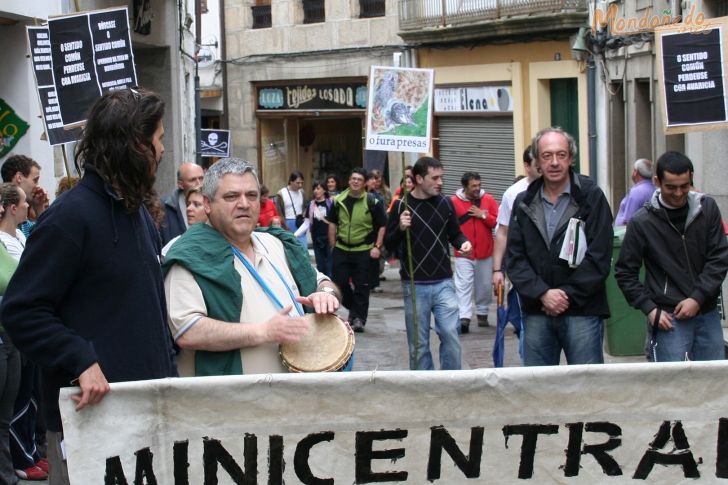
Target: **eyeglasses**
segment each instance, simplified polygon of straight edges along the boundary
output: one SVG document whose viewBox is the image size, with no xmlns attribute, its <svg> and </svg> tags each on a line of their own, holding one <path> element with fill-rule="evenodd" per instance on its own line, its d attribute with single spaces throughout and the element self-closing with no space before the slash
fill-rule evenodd
<svg viewBox="0 0 728 485">
<path fill-rule="evenodd" d="M 551 161 L 555 157 L 559 161 L 565 161 L 569 156 L 569 152 L 565 151 L 560 151 L 555 153 L 550 152 L 546 152 L 539 154 L 539 158 L 544 161 Z"/>
</svg>

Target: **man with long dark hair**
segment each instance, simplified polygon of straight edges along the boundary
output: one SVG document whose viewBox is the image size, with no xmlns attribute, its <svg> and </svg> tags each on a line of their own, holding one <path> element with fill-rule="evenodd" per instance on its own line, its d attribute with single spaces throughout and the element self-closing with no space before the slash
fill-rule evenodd
<svg viewBox="0 0 728 485">
<path fill-rule="evenodd" d="M 42 215 L 26 247 L 23 259 L 4 297 L 0 317 L 15 346 L 43 368 L 43 408 L 46 415 L 48 432 L 48 453 L 51 483 L 67 483 L 67 473 L 61 449 L 62 432 L 58 401 L 60 388 L 77 383 L 81 391 L 73 397 L 78 410 L 100 402 L 109 391 L 109 382 L 129 381 L 162 378 L 176 375 L 171 339 L 166 324 L 167 316 L 159 260 L 160 246 L 158 233 L 143 201 L 150 192 L 164 148 L 162 143 L 164 103 L 157 94 L 141 90 L 124 90 L 105 94 L 91 108 L 82 137 L 76 149 L 75 163 L 84 176 L 74 189 L 63 194 Z"/>
</svg>

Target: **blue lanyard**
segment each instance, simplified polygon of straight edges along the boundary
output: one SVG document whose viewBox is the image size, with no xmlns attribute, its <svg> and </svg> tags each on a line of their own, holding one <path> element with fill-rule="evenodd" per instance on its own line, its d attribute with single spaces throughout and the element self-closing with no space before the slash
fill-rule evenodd
<svg viewBox="0 0 728 485">
<path fill-rule="evenodd" d="M 253 266 L 249 260 L 235 247 L 231 245 L 232 250 L 234 254 L 242 263 L 257 282 L 273 303 L 278 310 L 284 309 L 283 305 L 267 284 L 259 273 Z M 300 316 L 305 315 L 301 306 L 295 299 L 295 296 L 286 282 L 283 276 L 275 265 L 267 257 L 266 259 L 274 270 L 287 290 L 294 307 Z"/>
</svg>

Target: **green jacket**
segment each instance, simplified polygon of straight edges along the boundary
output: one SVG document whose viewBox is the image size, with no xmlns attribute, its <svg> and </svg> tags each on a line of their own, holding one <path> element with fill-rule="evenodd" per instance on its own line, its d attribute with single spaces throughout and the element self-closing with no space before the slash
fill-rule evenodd
<svg viewBox="0 0 728 485">
<path fill-rule="evenodd" d="M 233 323 L 239 322 L 243 299 L 240 274 L 234 269 L 234 256 L 229 242 L 216 230 L 207 224 L 194 224 L 172 245 L 162 265 L 162 269 L 165 277 L 172 266 L 178 264 L 190 271 L 201 289 L 210 318 Z M 263 232 L 273 235 L 282 241 L 290 270 L 302 295 L 308 295 L 316 290 L 316 273 L 311 265 L 307 254 L 295 236 L 288 231 L 275 227 L 257 228 L 256 232 Z M 239 349 L 229 351 L 217 352 L 199 350 L 195 352 L 195 374 L 199 376 L 222 375 L 238 375 L 243 373 Z"/>
<path fill-rule="evenodd" d="M 338 222 L 337 227 L 336 247 L 344 251 L 361 251 L 373 249 L 376 239 L 376 235 L 373 211 L 378 209 L 377 205 L 381 202 L 366 192 L 355 202 L 351 214 L 344 202 L 351 191 L 347 189 L 334 198 L 334 204 L 333 208 L 337 213 Z"/>
</svg>

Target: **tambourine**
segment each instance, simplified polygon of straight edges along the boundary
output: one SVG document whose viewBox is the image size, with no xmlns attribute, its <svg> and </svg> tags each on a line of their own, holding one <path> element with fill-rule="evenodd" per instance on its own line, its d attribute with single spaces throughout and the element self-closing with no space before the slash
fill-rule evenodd
<svg viewBox="0 0 728 485">
<path fill-rule="evenodd" d="M 280 344 L 280 353 L 283 365 L 292 372 L 333 372 L 341 370 L 347 366 L 353 354 L 355 342 L 354 334 L 348 323 L 333 314 L 308 314 L 304 317 L 309 323 L 309 329 L 298 342 Z"/>
</svg>

